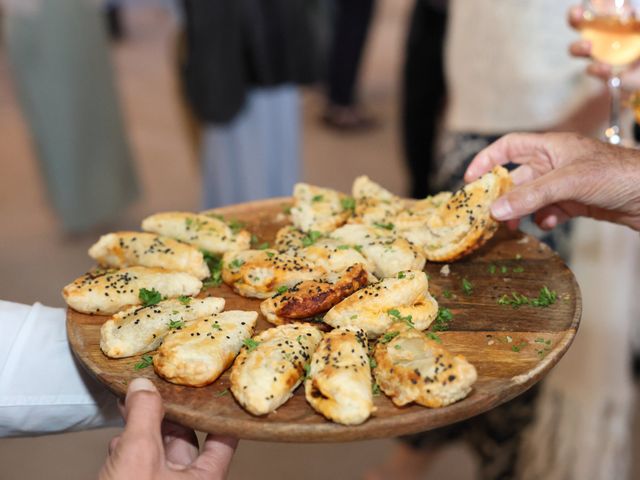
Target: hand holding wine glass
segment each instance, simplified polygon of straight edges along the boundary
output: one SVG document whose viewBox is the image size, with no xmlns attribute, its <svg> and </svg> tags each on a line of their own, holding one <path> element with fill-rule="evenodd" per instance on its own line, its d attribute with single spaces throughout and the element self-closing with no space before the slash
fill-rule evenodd
<svg viewBox="0 0 640 480">
<path fill-rule="evenodd" d="M 570 16 L 570 23 L 582 33 L 583 41 L 574 43 L 571 47 L 571 53 L 577 56 L 591 56 L 598 62 L 587 68 L 590 73 L 601 78 L 607 78 L 611 96 L 611 117 L 609 126 L 605 132 L 604 137 L 609 143 L 618 144 L 622 141 L 619 118 L 620 104 L 621 77 L 640 57 L 640 1 L 636 0 L 584 0 L 581 8 L 572 9 Z"/>
</svg>

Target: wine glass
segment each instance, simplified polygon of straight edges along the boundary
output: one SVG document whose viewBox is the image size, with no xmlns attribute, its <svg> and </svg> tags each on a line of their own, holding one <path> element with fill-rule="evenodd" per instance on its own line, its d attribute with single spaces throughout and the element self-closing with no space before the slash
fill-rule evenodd
<svg viewBox="0 0 640 480">
<path fill-rule="evenodd" d="M 621 84 L 620 75 L 629 65 L 640 58 L 640 0 L 583 0 L 583 18 L 579 25 L 583 38 L 590 41 L 592 56 L 597 60 L 612 66 L 612 75 L 608 82 L 611 98 L 611 107 L 609 127 L 605 130 L 604 137 L 611 144 L 620 144 L 622 140 L 620 125 L 620 104 Z"/>
</svg>

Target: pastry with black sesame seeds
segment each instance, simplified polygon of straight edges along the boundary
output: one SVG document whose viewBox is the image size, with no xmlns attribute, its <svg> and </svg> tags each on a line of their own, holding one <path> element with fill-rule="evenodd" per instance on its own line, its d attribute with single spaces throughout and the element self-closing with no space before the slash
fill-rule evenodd
<svg viewBox="0 0 640 480">
<path fill-rule="evenodd" d="M 257 312 L 233 310 L 216 314 L 196 320 L 189 325 L 180 329 L 173 329 L 168 333 L 158 351 L 153 357 L 154 370 L 160 377 L 174 384 L 196 387 L 200 387 L 213 383 L 233 362 L 246 340 L 251 338 L 257 319 Z"/>
<path fill-rule="evenodd" d="M 120 268 L 134 266 L 157 267 L 168 270 L 181 271 L 188 273 L 202 280 L 210 275 L 209 269 L 204 259 L 202 252 L 192 245 L 168 237 L 164 237 L 151 233 L 126 231 L 105 234 L 89 250 L 89 255 L 103 267 Z"/>
<path fill-rule="evenodd" d="M 272 324 L 279 325 L 293 321 L 298 321 L 318 316 L 322 314 L 351 294 L 368 284 L 368 274 L 361 264 L 355 264 L 345 270 L 341 276 L 335 282 L 321 281 L 304 281 L 288 289 L 284 288 L 274 296 L 263 301 L 260 307 L 265 318 Z"/>
<path fill-rule="evenodd" d="M 375 338 L 381 335 L 395 322 L 403 322 L 419 330 L 426 330 L 438 314 L 438 305 L 436 301 L 429 293 L 427 275 L 422 271 L 406 271 L 394 278 L 387 278 L 357 291 L 333 307 L 325 315 L 323 321 L 336 328 L 349 325 L 356 326 L 363 329 L 369 338 Z"/>
<path fill-rule="evenodd" d="M 381 390 L 399 407 L 415 402 L 426 407 L 435 408 L 444 407 L 465 398 L 471 391 L 477 377 L 476 368 L 461 355 L 454 355 L 436 341 L 430 338 L 426 334 L 401 323 L 396 323 L 386 333 L 390 340 L 386 342 L 379 341 L 374 350 L 375 363 L 374 376 Z"/>
<path fill-rule="evenodd" d="M 280 287 L 291 287 L 303 281 L 319 279 L 325 275 L 325 270 L 303 259 L 284 254 L 272 249 L 264 250 L 248 250 L 236 252 L 230 252 L 224 255 L 222 261 L 222 278 L 225 283 L 230 286 L 241 296 L 255 298 L 267 298 L 273 296 Z"/>
<path fill-rule="evenodd" d="M 293 193 L 294 203 L 291 209 L 291 219 L 295 227 L 305 233 L 314 232 L 327 233 L 344 224 L 351 214 L 351 210 L 345 207 L 345 201 L 348 197 L 342 193 L 331 189 L 318 187 L 304 183 L 299 183 L 294 186 Z"/>
<path fill-rule="evenodd" d="M 188 243 L 215 255 L 220 255 L 230 251 L 238 251 L 250 248 L 251 235 L 248 231 L 243 229 L 233 228 L 217 215 L 213 214 L 201 214 L 186 212 L 164 212 L 149 216 L 142 221 L 142 230 L 176 239 Z"/>
<path fill-rule="evenodd" d="M 490 208 L 491 204 L 510 189 L 512 184 L 509 174 L 505 168 L 498 166 L 490 172 L 451 195 L 449 199 L 438 206 L 436 213 L 425 215 L 419 225 L 410 225 L 405 221 L 399 221 L 399 233 L 412 242 L 422 248 L 427 260 L 437 262 L 450 262 L 467 255 L 484 245 L 497 231 L 499 223 L 491 217 Z"/>
<path fill-rule="evenodd" d="M 160 298 L 174 298 L 185 295 L 190 296 L 198 294 L 202 287 L 202 282 L 188 273 L 164 270 L 160 268 L 138 267 L 130 267 L 117 270 L 101 270 L 90 272 L 80 277 L 64 287 L 62 294 L 67 304 L 73 309 L 83 313 L 92 314 L 111 315 L 130 306 L 143 304 L 140 294 L 141 289 L 156 290 Z"/>
<path fill-rule="evenodd" d="M 202 299 L 189 297 L 182 297 L 178 299 L 165 300 L 153 305 L 132 307 L 117 313 L 103 324 L 101 328 L 100 348 L 107 357 L 114 358 L 122 358 L 149 352 L 159 347 L 167 333 L 173 329 L 181 329 L 199 318 L 209 316 L 220 312 L 224 309 L 225 302 L 224 298 L 210 297 Z"/>
<path fill-rule="evenodd" d="M 375 410 L 373 402 L 372 382 L 366 334 L 362 329 L 350 326 L 335 329 L 325 335 L 312 357 L 308 376 L 305 382 L 305 396 L 310 405 L 329 420 L 346 425 L 357 425 L 365 422 Z"/>
<path fill-rule="evenodd" d="M 379 278 L 394 277 L 399 271 L 414 270 L 422 270 L 425 265 L 425 258 L 421 251 L 405 239 L 384 228 L 366 225 L 354 224 L 347 224 L 331 233 L 330 237 L 346 245 L 355 245 L 368 261 L 372 262 L 374 266 L 374 274 Z"/>
<path fill-rule="evenodd" d="M 238 402 L 243 408 L 254 415 L 264 415 L 274 411 L 288 400 L 297 386 L 302 382 L 311 357 L 322 337 L 322 332 L 310 323 L 282 325 L 262 331 L 247 343 L 236 359 L 232 368 L 230 377 L 231 391 Z"/>
</svg>

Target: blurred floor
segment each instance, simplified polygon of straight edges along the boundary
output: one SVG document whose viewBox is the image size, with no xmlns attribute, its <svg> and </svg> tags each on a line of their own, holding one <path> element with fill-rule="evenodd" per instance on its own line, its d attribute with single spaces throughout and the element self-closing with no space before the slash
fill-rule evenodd
<svg viewBox="0 0 640 480">
<path fill-rule="evenodd" d="M 181 122 L 177 100 L 177 87 L 172 71 L 173 24 L 161 10 L 146 9 L 133 11 L 127 18 L 129 37 L 114 50 L 122 99 L 131 140 L 144 186 L 145 197 L 116 223 L 85 235 L 71 237 L 60 234 L 55 217 L 50 210 L 24 125 L 13 95 L 5 54 L 0 47 L 0 129 L 3 133 L 0 149 L 0 212 L 0 298 L 28 303 L 37 301 L 61 307 L 60 287 L 92 265 L 85 253 L 99 233 L 116 228 L 136 228 L 141 218 L 150 213 L 166 209 L 198 209 L 200 196 L 197 163 Z M 365 63 L 362 96 L 366 104 L 381 122 L 381 128 L 366 134 L 347 136 L 323 129 L 317 120 L 323 104 L 317 92 L 306 92 L 304 99 L 304 133 L 305 181 L 348 190 L 354 177 L 364 172 L 397 193 L 404 193 L 405 177 L 398 140 L 398 74 L 402 58 L 401 49 L 411 0 L 380 0 Z M 260 478 L 265 479 L 357 479 L 366 467 L 380 460 L 393 445 L 391 440 L 332 445 L 295 445 L 242 442 L 231 468 L 230 479 Z M 0 479 L 31 479 L 68 480 L 92 478 L 104 459 L 107 444 L 116 429 L 48 437 L 0 441 Z M 441 456 L 425 479 L 473 479 L 474 460 L 463 447 L 454 445 Z"/>
</svg>

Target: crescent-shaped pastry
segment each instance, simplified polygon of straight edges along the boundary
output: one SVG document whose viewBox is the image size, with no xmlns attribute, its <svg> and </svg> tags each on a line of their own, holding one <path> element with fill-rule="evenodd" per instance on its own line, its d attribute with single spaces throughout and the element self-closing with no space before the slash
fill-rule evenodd
<svg viewBox="0 0 640 480">
<path fill-rule="evenodd" d="M 359 176 L 353 183 L 352 191 L 356 204 L 354 215 L 349 221 L 349 223 L 360 223 L 368 225 L 391 225 L 394 218 L 404 207 L 404 201 L 365 176 Z"/>
<path fill-rule="evenodd" d="M 245 340 L 251 337 L 257 318 L 257 312 L 249 311 L 228 311 L 196 320 L 188 326 L 173 330 L 169 333 L 153 358 L 154 371 L 160 376 L 171 383 L 195 387 L 205 386 L 213 382 L 230 366 L 240 350 Z"/>
<path fill-rule="evenodd" d="M 403 322 L 421 330 L 427 329 L 437 315 L 438 305 L 435 299 L 429 294 L 427 275 L 421 271 L 408 271 L 399 273 L 399 278 L 387 278 L 377 283 L 368 286 L 354 293 L 328 311 L 324 317 L 324 322 L 334 327 L 352 325 L 363 329 L 369 338 L 374 338 L 380 336 L 395 322 Z"/>
<path fill-rule="evenodd" d="M 211 297 L 201 299 L 189 297 L 162 301 L 157 304 L 144 307 L 131 307 L 116 314 L 102 325 L 100 345 L 101 349 L 105 355 L 111 358 L 122 358 L 144 353 L 158 348 L 167 333 L 172 329 L 180 329 L 199 318 L 212 315 L 221 312 L 226 302 L 223 298 Z"/>
<path fill-rule="evenodd" d="M 225 283 L 230 286 L 239 294 L 245 297 L 258 298 L 267 298 L 274 295 L 280 287 L 291 287 L 303 281 L 317 279 L 325 275 L 325 270 L 318 267 L 303 259 L 280 253 L 275 250 L 248 250 L 228 253 L 223 256 L 222 278 Z"/>
<path fill-rule="evenodd" d="M 209 269 L 200 251 L 191 245 L 166 237 L 162 237 L 156 234 L 139 232 L 117 232 L 104 235 L 89 249 L 89 255 L 101 265 L 106 267 L 119 268 L 134 266 L 157 267 L 169 270 L 182 271 L 190 274 L 202 280 L 210 275 Z"/>
<path fill-rule="evenodd" d="M 214 216 L 185 212 L 163 212 L 146 217 L 142 223 L 142 229 L 185 242 L 205 250 L 210 253 L 219 255 L 229 251 L 244 250 L 250 248 L 251 235 L 247 230 L 241 230 L 236 232 L 222 220 Z"/>
<path fill-rule="evenodd" d="M 425 263 L 425 256 L 407 240 L 399 237 L 385 228 L 358 224 L 347 224 L 331 233 L 330 236 L 343 244 L 355 246 L 375 266 L 374 273 L 378 278 L 394 277 L 399 271 L 414 270 L 423 270 Z"/>
<path fill-rule="evenodd" d="M 305 368 L 322 337 L 322 333 L 315 327 L 309 324 L 287 324 L 265 330 L 249 341 L 234 363 L 230 378 L 232 393 L 240 405 L 254 415 L 263 415 L 274 411 L 291 397 L 295 389 L 302 381 L 305 375 Z"/>
<path fill-rule="evenodd" d="M 346 425 L 357 425 L 363 423 L 375 409 L 373 404 L 372 383 L 366 335 L 364 331 L 356 327 L 340 327 L 326 334 L 312 357 L 308 378 L 305 382 L 305 396 L 310 405 L 317 411 L 332 421 Z"/>
<path fill-rule="evenodd" d="M 305 183 L 299 183 L 294 186 L 294 204 L 291 210 L 291 218 L 295 227 L 304 232 L 308 233 L 313 231 L 323 233 L 327 233 L 344 224 L 351 214 L 351 210 L 345 207 L 343 201 L 348 198 L 343 194 L 335 190 L 313 186 Z"/>
<path fill-rule="evenodd" d="M 382 391 L 399 407 L 412 402 L 431 408 L 443 407 L 465 398 L 470 392 L 477 377 L 476 369 L 462 355 L 453 355 L 434 340 L 428 338 L 425 333 L 401 324 L 395 324 L 386 333 L 384 338 L 390 338 L 387 342 L 378 342 L 373 353 L 377 365 L 374 369 L 375 378 Z"/>
<path fill-rule="evenodd" d="M 426 215 L 422 224 L 401 230 L 399 233 L 414 243 L 421 246 L 427 259 L 436 262 L 446 262 L 453 261 L 467 255 L 485 244 L 494 234 L 498 230 L 499 223 L 491 217 L 490 210 L 491 204 L 510 189 L 512 184 L 509 174 L 505 168 L 498 166 L 474 182 L 470 183 L 451 195 L 448 201 L 442 203 L 435 214 Z"/>
<path fill-rule="evenodd" d="M 335 283 L 324 281 L 304 281 L 291 288 L 263 301 L 260 307 L 263 314 L 270 323 L 280 325 L 291 321 L 312 318 L 325 312 L 351 294 L 368 284 L 368 274 L 361 264 L 355 264 L 348 268 Z"/>
<path fill-rule="evenodd" d="M 109 315 L 133 305 L 141 305 L 140 293 L 141 289 L 156 290 L 162 298 L 173 298 L 181 296 L 193 296 L 199 293 L 203 283 L 195 277 L 187 273 L 170 271 L 158 268 L 138 267 L 129 267 L 118 270 L 101 270 L 85 274 L 63 288 L 62 294 L 67 304 L 72 308 L 83 313 Z"/>
</svg>

